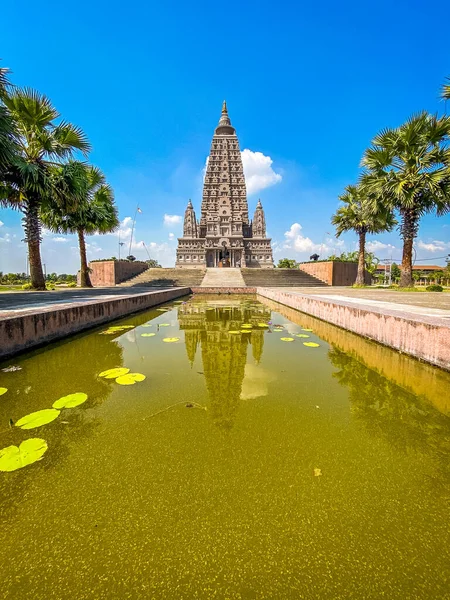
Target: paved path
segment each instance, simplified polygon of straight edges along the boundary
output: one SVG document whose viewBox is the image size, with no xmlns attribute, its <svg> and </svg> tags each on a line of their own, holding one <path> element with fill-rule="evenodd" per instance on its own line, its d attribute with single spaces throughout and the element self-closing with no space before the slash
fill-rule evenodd
<svg viewBox="0 0 450 600">
<path fill-rule="evenodd" d="M 297 292 L 310 295 L 344 296 L 350 300 L 363 299 L 373 301 L 429 308 L 432 309 L 440 309 L 450 311 L 450 293 L 446 292 L 398 292 L 393 290 L 371 289 L 355 289 L 347 287 L 296 287 L 286 288 L 286 291 Z"/>
<path fill-rule="evenodd" d="M 147 288 L 127 288 L 126 291 L 117 287 L 110 288 L 80 289 L 74 289 L 70 288 L 61 290 L 42 292 L 4 292 L 0 293 L 0 318 L 24 311 L 35 311 L 40 308 L 45 309 L 62 304 L 81 303 L 117 297 L 121 297 L 145 293 L 154 290 Z M 158 289 L 154 291 L 161 291 Z"/>
</svg>

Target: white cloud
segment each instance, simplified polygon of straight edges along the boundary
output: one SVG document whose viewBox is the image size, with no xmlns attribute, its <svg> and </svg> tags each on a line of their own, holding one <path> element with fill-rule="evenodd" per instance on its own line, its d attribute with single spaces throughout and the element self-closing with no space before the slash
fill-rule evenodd
<svg viewBox="0 0 450 600">
<path fill-rule="evenodd" d="M 60 236 L 58 236 L 54 238 L 53 237 L 51 241 L 59 243 L 65 243 L 69 241 L 68 238 Z"/>
<path fill-rule="evenodd" d="M 291 225 L 289 230 L 284 233 L 286 241 L 283 247 L 286 249 L 292 249 L 299 253 L 309 253 L 329 250 L 328 246 L 315 243 L 308 237 L 306 237 L 301 233 L 302 227 L 298 222 Z"/>
<path fill-rule="evenodd" d="M 182 219 L 183 218 L 179 215 L 172 215 L 164 214 L 164 219 L 163 221 L 165 226 L 170 226 L 175 225 L 181 223 Z"/>
<path fill-rule="evenodd" d="M 159 243 L 155 242 L 151 242 L 146 246 L 148 246 L 149 252 L 152 258 L 156 259 L 163 267 L 173 267 L 175 263 L 175 249 L 170 246 L 167 242 Z"/>
<path fill-rule="evenodd" d="M 276 184 L 282 180 L 282 176 L 274 171 L 272 167 L 273 161 L 270 156 L 266 156 L 260 152 L 254 152 L 248 149 L 244 149 L 241 153 L 248 196 L 261 190 Z"/>
<path fill-rule="evenodd" d="M 450 249 L 450 242 L 446 242 L 437 240 L 433 240 L 431 243 L 426 243 L 421 240 L 419 240 L 417 244 L 418 248 L 424 251 L 433 253 L 440 252 L 445 252 Z"/>
<path fill-rule="evenodd" d="M 392 251 L 396 251 L 397 249 L 394 245 L 390 244 L 386 244 L 378 240 L 371 240 L 366 243 L 366 249 L 370 252 L 378 252 L 382 250 Z"/>
<path fill-rule="evenodd" d="M 127 216 L 120 222 L 119 229 L 114 232 L 113 233 L 114 236 L 120 237 L 121 240 L 125 240 L 131 236 L 132 226 L 133 220 L 131 216 Z"/>
<path fill-rule="evenodd" d="M 88 242 L 86 245 L 87 254 L 97 254 L 104 251 L 103 250 L 101 247 L 100 247 L 94 242 L 90 244 Z"/>
<path fill-rule="evenodd" d="M 4 226 L 4 222 L 0 221 L 0 227 Z"/>
<path fill-rule="evenodd" d="M 11 241 L 11 235 L 8 233 L 7 232 L 4 236 L 0 236 L 0 242 L 10 243 Z"/>
<path fill-rule="evenodd" d="M 337 251 L 342 252 L 345 248 L 345 242 L 342 240 L 338 240 L 331 237 L 324 237 L 321 243 L 314 242 L 310 237 L 304 236 L 302 232 L 303 228 L 299 223 L 293 223 L 289 230 L 285 232 L 285 240 L 282 245 L 278 244 L 275 250 L 277 254 L 286 254 L 284 250 L 290 250 L 303 256 L 297 258 L 305 259 L 314 253 L 318 253 L 323 258 Z"/>
<path fill-rule="evenodd" d="M 175 234 L 171 232 L 170 234 L 169 232 L 168 238 L 169 236 L 169 240 L 173 240 L 175 238 Z"/>
</svg>

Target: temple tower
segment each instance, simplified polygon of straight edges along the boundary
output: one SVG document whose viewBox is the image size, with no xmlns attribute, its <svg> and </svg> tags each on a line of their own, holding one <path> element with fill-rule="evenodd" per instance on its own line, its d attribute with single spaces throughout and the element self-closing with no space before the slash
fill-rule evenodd
<svg viewBox="0 0 450 600">
<path fill-rule="evenodd" d="M 204 181 L 200 223 L 197 223 L 192 203 L 189 201 L 185 214 L 183 237 L 178 240 L 177 258 L 176 267 L 254 267 L 273 268 L 272 250 L 270 240 L 266 236 L 264 211 L 259 200 L 255 213 L 253 226 L 249 219 L 245 180 L 238 138 L 229 118 L 226 102 L 224 100 L 220 119 L 213 136 Z"/>
</svg>

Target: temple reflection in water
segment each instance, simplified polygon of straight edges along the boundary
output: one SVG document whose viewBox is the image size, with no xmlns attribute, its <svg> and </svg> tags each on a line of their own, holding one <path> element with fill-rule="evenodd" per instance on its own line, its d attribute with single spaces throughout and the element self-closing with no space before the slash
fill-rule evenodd
<svg viewBox="0 0 450 600">
<path fill-rule="evenodd" d="M 259 363 L 263 354 L 265 329 L 258 324 L 270 322 L 271 310 L 253 299 L 246 299 L 241 302 L 222 300 L 207 301 L 200 299 L 181 305 L 178 310 L 179 326 L 185 333 L 185 343 L 189 362 L 193 365 L 198 347 L 201 347 L 203 371 L 210 400 L 212 416 L 215 423 L 226 428 L 232 427 L 237 411 L 242 389 L 246 366 L 248 346 L 250 345 L 255 363 Z M 253 325 L 246 333 L 242 333 L 244 325 Z"/>
</svg>

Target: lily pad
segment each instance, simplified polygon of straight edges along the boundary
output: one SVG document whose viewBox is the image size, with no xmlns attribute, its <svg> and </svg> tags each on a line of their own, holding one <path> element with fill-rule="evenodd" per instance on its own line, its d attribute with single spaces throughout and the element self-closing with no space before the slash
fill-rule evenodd
<svg viewBox="0 0 450 600">
<path fill-rule="evenodd" d="M 280 340 L 286 342 L 293 342 L 294 340 L 294 338 L 290 337 L 281 337 Z"/>
<path fill-rule="evenodd" d="M 314 471 L 314 476 L 316 476 L 317 477 L 322 475 L 322 472 L 320 468 L 314 468 L 313 473 Z"/>
<path fill-rule="evenodd" d="M 303 338 L 309 338 L 310 336 L 306 334 L 295 334 L 296 337 Z"/>
<path fill-rule="evenodd" d="M 168 323 L 160 323 L 159 326 L 162 327 L 166 327 L 171 325 Z"/>
<path fill-rule="evenodd" d="M 232 330 L 227 333 L 231 334 L 240 334 L 241 332 L 236 330 Z"/>
<path fill-rule="evenodd" d="M 265 328 L 269 327 L 269 325 L 265 323 L 258 323 L 258 327 Z"/>
<path fill-rule="evenodd" d="M 48 446 L 45 440 L 38 438 L 30 438 L 22 442 L 19 447 L 13 445 L 0 450 L 0 471 L 9 472 L 17 470 L 40 460 L 41 460 L 44 454 L 47 450 Z"/>
<path fill-rule="evenodd" d="M 128 373 L 128 374 L 121 376 L 116 379 L 116 383 L 120 384 L 121 385 L 133 385 L 137 382 L 140 382 L 146 379 L 146 376 L 142 374 L 138 373 Z"/>
<path fill-rule="evenodd" d="M 100 373 L 99 376 L 108 379 L 114 379 L 120 376 L 122 376 L 128 373 L 129 373 L 130 369 L 126 368 L 114 368 L 107 370 Z"/>
<path fill-rule="evenodd" d="M 251 330 L 247 329 L 242 329 L 240 333 L 247 334 L 251 334 Z"/>
<path fill-rule="evenodd" d="M 56 419 L 59 415 L 60 411 L 53 408 L 51 409 L 45 409 L 31 413 L 23 417 L 16 422 L 14 425 L 23 429 L 32 429 L 49 423 Z"/>
<path fill-rule="evenodd" d="M 0 387 L 0 396 L 4 394 L 8 391 L 8 389 L 3 387 Z"/>
<path fill-rule="evenodd" d="M 245 324 L 241 325 L 241 328 L 246 329 L 248 328 L 249 329 L 253 328 L 252 327 L 252 325 L 250 324 Z"/>
<path fill-rule="evenodd" d="M 303 342 L 303 346 L 304 345 L 308 347 L 313 347 L 311 348 L 319 347 L 320 345 L 320 344 L 313 342 Z"/>
<path fill-rule="evenodd" d="M 169 337 L 167 338 L 163 338 L 163 342 L 169 342 L 167 343 L 176 342 L 180 340 L 180 338 L 176 337 Z"/>
<path fill-rule="evenodd" d="M 284 331 L 284 328 L 278 327 L 272 329 L 274 330 L 272 331 L 276 332 L 280 332 Z"/>
<path fill-rule="evenodd" d="M 53 408 L 57 409 L 68 408 L 72 408 L 80 405 L 85 402 L 88 398 L 87 394 L 83 393 L 75 393 L 62 397 L 53 403 Z"/>
<path fill-rule="evenodd" d="M 150 323 L 146 323 L 141 326 L 143 327 L 150 327 L 153 325 Z"/>
<path fill-rule="evenodd" d="M 314 331 L 312 329 L 304 328 L 302 328 L 302 331 L 310 332 Z"/>
<path fill-rule="evenodd" d="M 152 333 L 154 332 L 150 333 L 145 333 L 141 334 L 141 337 L 152 337 L 156 335 L 156 333 Z"/>
</svg>

